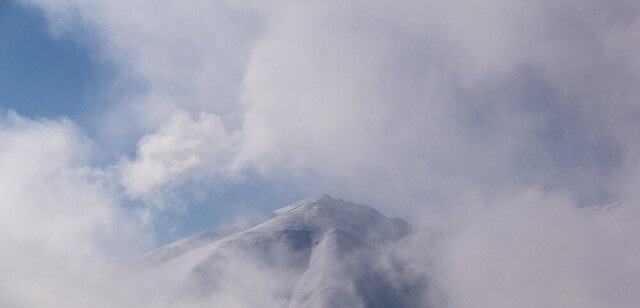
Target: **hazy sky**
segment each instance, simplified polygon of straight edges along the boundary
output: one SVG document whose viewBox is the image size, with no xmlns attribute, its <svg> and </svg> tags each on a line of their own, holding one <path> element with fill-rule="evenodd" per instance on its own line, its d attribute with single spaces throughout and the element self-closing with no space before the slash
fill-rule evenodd
<svg viewBox="0 0 640 308">
<path fill-rule="evenodd" d="M 568 222 L 576 235 L 586 230 L 621 239 L 606 250 L 612 255 L 619 247 L 622 260 L 638 252 L 634 229 L 624 217 L 636 217 L 640 182 L 640 6 L 636 0 L 538 1 L 485 0 L 468 3 L 445 1 L 225 1 L 8 0 L 0 2 L 0 240 L 16 251 L 16 260 L 35 246 L 44 255 L 127 255 L 190 234 L 263 213 L 319 192 L 378 208 L 387 215 L 404 217 L 414 223 L 431 223 L 445 216 L 454 221 L 480 217 L 459 233 L 471 237 L 452 241 L 451 253 L 476 236 L 476 243 L 492 244 L 492 234 L 514 229 L 535 240 L 536 223 L 562 216 L 545 230 L 567 231 L 560 226 Z M 580 207 L 611 204 L 619 201 L 629 213 L 613 215 L 595 226 L 582 219 Z M 585 253 L 600 243 L 577 236 L 566 241 L 588 241 L 565 255 Z M 583 259 L 585 267 L 601 259 Z M 464 283 L 452 289 L 466 291 Z"/>
</svg>

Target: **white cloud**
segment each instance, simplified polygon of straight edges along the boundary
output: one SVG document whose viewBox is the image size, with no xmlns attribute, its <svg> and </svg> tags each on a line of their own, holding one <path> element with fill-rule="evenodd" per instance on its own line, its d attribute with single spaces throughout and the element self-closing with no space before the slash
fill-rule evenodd
<svg viewBox="0 0 640 308">
<path fill-rule="evenodd" d="M 639 229 L 632 221 L 638 218 L 637 206 L 629 204 L 607 210 L 591 208 L 578 208 L 573 200 L 562 194 L 544 193 L 538 189 L 531 189 L 514 197 L 502 198 L 474 211 L 466 211 L 444 244 L 441 279 L 450 307 L 460 308 L 471 307 L 634 307 L 640 298 L 635 290 L 640 286 L 640 263 L 635 256 L 640 252 Z"/>
<path fill-rule="evenodd" d="M 598 51 L 605 47 L 608 30 L 616 28 L 617 4 L 610 6 L 594 2 L 574 12 L 571 2 L 544 2 L 516 5 L 499 1 L 484 1 L 469 9 L 437 1 L 422 4 L 399 2 L 361 7 L 358 3 L 278 6 L 266 16 L 267 33 L 253 48 L 244 81 L 244 144 L 236 164 L 247 163 L 265 169 L 302 171 L 303 175 L 314 174 L 329 182 L 339 182 L 350 188 L 340 192 L 383 203 L 398 199 L 418 205 L 426 199 L 433 203 L 445 203 L 465 189 L 478 190 L 489 195 L 499 190 L 508 191 L 538 184 L 567 188 L 584 197 L 584 203 L 596 203 L 610 198 L 608 181 L 621 162 L 621 148 L 635 144 L 623 129 L 611 125 L 611 115 L 634 111 L 633 97 L 619 96 L 619 91 L 636 92 L 617 72 L 621 57 L 612 58 Z M 637 127 L 631 122 L 623 121 L 627 127 Z M 592 21 L 593 14 L 603 16 Z"/>
<path fill-rule="evenodd" d="M 202 113 L 197 120 L 192 119 L 190 115 L 184 112 L 179 112 L 155 133 L 147 135 L 140 139 L 136 155 L 133 161 L 125 160 L 119 164 L 122 171 L 122 182 L 128 193 L 135 197 L 139 196 L 150 195 L 158 188 L 166 185 L 173 186 L 181 184 L 190 179 L 197 181 L 223 172 L 222 168 L 225 163 L 225 155 L 229 155 L 231 141 L 224 128 L 219 117 L 215 115 Z"/>
<path fill-rule="evenodd" d="M 99 171 L 89 167 L 91 147 L 87 140 L 69 120 L 29 120 L 10 112 L 0 118 L 0 229 L 0 244 L 6 254 L 0 260 L 0 272 L 2 270 L 0 306 L 33 306 L 74 304 L 82 306 L 83 301 L 100 302 L 101 290 L 95 275 L 99 274 L 99 265 L 150 246 L 149 237 L 135 219 L 128 217 Z"/>
<path fill-rule="evenodd" d="M 98 57 L 100 63 L 115 66 L 119 79 L 116 83 L 128 90 L 122 97 L 111 97 L 110 105 L 105 116 L 111 121 L 140 133 L 156 129 L 171 117 L 174 110 L 180 109 L 195 113 L 212 112 L 225 116 L 234 111 L 238 100 L 237 96 L 244 73 L 243 69 L 254 38 L 259 30 L 252 11 L 246 10 L 244 5 L 229 1 L 191 1 L 187 3 L 174 1 L 135 1 L 81 1 L 71 0 L 53 1 L 28 0 L 22 1 L 41 7 L 49 20 L 53 33 L 59 36 L 70 36 L 86 46 Z M 138 87 L 143 89 L 141 96 Z M 137 120 L 126 121 L 132 117 Z"/>
<path fill-rule="evenodd" d="M 402 1 L 374 4 L 358 2 L 237 3 L 226 1 L 180 3 L 147 1 L 40 1 L 28 1 L 43 8 L 59 35 L 76 35 L 89 30 L 93 48 L 103 59 L 118 66 L 121 80 L 141 85 L 138 96 L 124 96 L 107 117 L 124 134 L 152 135 L 169 121 L 177 108 L 196 115 L 199 111 L 218 115 L 228 134 L 240 136 L 231 167 L 236 171 L 256 167 L 267 177 L 285 174 L 332 193 L 381 204 L 400 199 L 413 207 L 427 201 L 432 204 L 447 203 L 462 190 L 474 190 L 490 195 L 501 191 L 516 191 L 534 184 L 566 188 L 583 197 L 582 203 L 595 203 L 614 198 L 613 180 L 625 160 L 624 148 L 634 148 L 638 124 L 628 116 L 636 112 L 638 68 L 634 57 L 638 11 L 633 1 L 539 1 L 520 3 L 498 0 L 487 0 L 464 6 L 446 1 Z"/>
</svg>

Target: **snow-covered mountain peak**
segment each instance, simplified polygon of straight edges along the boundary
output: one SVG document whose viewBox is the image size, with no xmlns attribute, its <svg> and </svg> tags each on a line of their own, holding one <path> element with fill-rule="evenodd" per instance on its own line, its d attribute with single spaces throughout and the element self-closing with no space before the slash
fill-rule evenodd
<svg viewBox="0 0 640 308">
<path fill-rule="evenodd" d="M 276 217 L 251 229 L 255 231 L 303 229 L 307 230 L 324 231 L 336 229 L 347 230 L 355 234 L 360 234 L 375 237 L 379 239 L 397 239 L 406 235 L 410 227 L 405 221 L 397 218 L 388 218 L 369 206 L 361 205 L 333 198 L 325 193 L 290 205 L 274 212 Z"/>
<path fill-rule="evenodd" d="M 238 298 L 233 298 L 248 307 L 264 305 L 243 296 L 242 288 L 250 284 L 252 288 L 264 289 L 275 288 L 274 294 L 279 294 L 269 306 L 310 307 L 363 307 L 375 302 L 400 307 L 419 296 L 419 292 L 408 294 L 405 285 L 390 282 L 375 271 L 380 255 L 389 244 L 400 240 L 409 234 L 411 227 L 405 220 L 386 217 L 371 207 L 355 204 L 324 194 L 289 205 L 259 219 L 219 231 L 214 231 L 168 245 L 142 256 L 139 261 L 147 273 L 170 278 L 178 292 L 173 295 L 177 305 L 183 306 L 204 300 L 219 307 L 221 295 L 237 294 Z M 254 280 L 239 282 L 238 290 L 228 290 L 228 283 L 248 270 L 254 274 Z M 405 274 L 400 265 L 393 274 L 401 276 Z"/>
</svg>

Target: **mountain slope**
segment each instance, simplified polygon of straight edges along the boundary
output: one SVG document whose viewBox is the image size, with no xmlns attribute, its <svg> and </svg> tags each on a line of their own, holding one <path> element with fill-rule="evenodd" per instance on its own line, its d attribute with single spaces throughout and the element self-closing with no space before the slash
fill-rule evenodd
<svg viewBox="0 0 640 308">
<path fill-rule="evenodd" d="M 184 306 L 210 305 L 232 307 L 390 307 L 413 306 L 418 303 L 425 290 L 425 282 L 408 277 L 406 266 L 392 257 L 388 250 L 391 244 L 399 242 L 411 232 L 411 226 L 403 220 L 395 218 L 387 218 L 372 208 L 347 202 L 323 195 L 290 205 L 252 222 L 182 240 L 151 252 L 139 258 L 144 271 L 160 281 L 170 281 L 170 289 L 174 291 L 167 295 L 173 304 Z"/>
</svg>

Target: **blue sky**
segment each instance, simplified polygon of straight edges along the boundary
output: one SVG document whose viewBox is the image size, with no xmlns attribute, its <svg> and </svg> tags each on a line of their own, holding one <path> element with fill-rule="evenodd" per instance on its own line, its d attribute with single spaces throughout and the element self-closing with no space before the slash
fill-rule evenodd
<svg viewBox="0 0 640 308">
<path fill-rule="evenodd" d="M 13 1 L 3 1 L 0 8 L 0 38 L 2 42 L 0 57 L 0 87 L 0 98 L 3 109 L 11 109 L 30 117 L 50 117 L 67 116 L 76 118 L 86 110 L 90 101 L 92 86 L 96 86 L 99 77 L 98 68 L 93 65 L 86 50 L 70 40 L 53 38 L 49 33 L 46 21 L 41 11 L 34 8 L 27 8 Z"/>
</svg>

